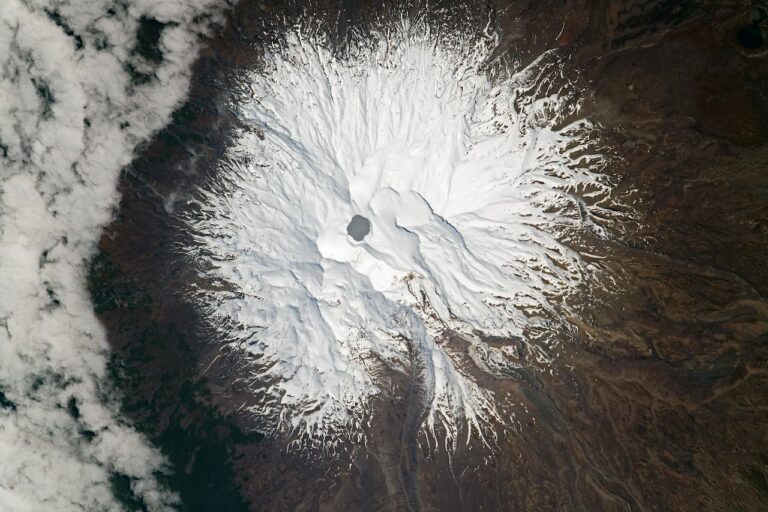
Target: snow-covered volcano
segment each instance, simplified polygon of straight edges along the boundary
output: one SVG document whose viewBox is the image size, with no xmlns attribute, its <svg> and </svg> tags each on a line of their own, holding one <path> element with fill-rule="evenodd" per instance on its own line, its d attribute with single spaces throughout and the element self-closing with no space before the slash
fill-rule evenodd
<svg viewBox="0 0 768 512">
<path fill-rule="evenodd" d="M 503 421 L 497 397 L 475 381 L 456 359 L 445 333 L 456 333 L 469 344 L 469 355 L 480 370 L 501 378 L 517 365 L 517 350 L 483 341 L 488 337 L 524 340 L 531 329 L 548 330 L 554 305 L 584 278 L 580 256 L 557 240 L 559 234 L 588 222 L 588 208 L 571 194 L 579 188 L 605 192 L 606 186 L 596 171 L 603 159 L 589 150 L 589 123 L 575 120 L 579 102 L 572 86 L 561 75 L 557 55 L 549 52 L 522 70 L 488 62 L 496 43 L 492 37 L 437 33 L 426 27 L 403 23 L 390 30 L 355 38 L 344 50 L 334 49 L 324 36 L 298 28 L 268 51 L 262 68 L 249 71 L 244 78 L 252 94 L 232 105 L 244 125 L 214 181 L 202 189 L 184 217 L 195 243 L 183 249 L 206 269 L 203 282 L 190 293 L 208 321 L 232 347 L 247 354 L 260 403 L 257 414 L 269 416 L 272 432 L 292 432 L 320 441 L 339 429 L 358 433 L 372 398 L 382 392 L 387 371 L 417 373 L 424 400 L 424 426 L 443 425 L 450 436 L 463 427 L 479 433 L 488 422 Z"/>
</svg>

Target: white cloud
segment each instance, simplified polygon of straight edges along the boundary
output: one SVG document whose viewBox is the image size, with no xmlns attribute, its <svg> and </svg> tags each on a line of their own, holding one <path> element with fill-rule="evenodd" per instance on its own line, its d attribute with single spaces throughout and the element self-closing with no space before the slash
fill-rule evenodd
<svg viewBox="0 0 768 512">
<path fill-rule="evenodd" d="M 118 2 L 107 0 L 2 0 L 0 8 L 0 302 L 0 422 L 0 511 L 81 510 L 119 510 L 111 491 L 110 475 L 117 472 L 133 479 L 133 490 L 153 511 L 172 507 L 177 498 L 159 486 L 152 473 L 164 467 L 164 460 L 154 448 L 120 418 L 115 403 L 102 403 L 99 394 L 108 349 L 105 333 L 95 317 L 88 298 L 84 265 L 95 250 L 102 226 L 108 223 L 117 200 L 116 185 L 120 169 L 132 159 L 134 147 L 166 123 L 172 111 L 185 97 L 199 35 L 220 21 L 224 0 L 163 1 L 137 0 Z M 136 52 L 136 36 L 142 16 L 168 24 L 160 33 L 161 62 L 156 62 Z M 130 67 L 147 75 L 149 79 L 132 82 Z M 87 430 L 97 434 L 90 442 L 81 433 Z M 78 407 L 79 419 L 71 413 L 70 402 Z"/>
</svg>

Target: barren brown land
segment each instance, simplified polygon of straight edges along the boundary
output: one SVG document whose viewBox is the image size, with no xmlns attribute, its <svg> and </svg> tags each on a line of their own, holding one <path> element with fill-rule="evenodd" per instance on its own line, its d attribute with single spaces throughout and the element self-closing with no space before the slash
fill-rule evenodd
<svg viewBox="0 0 768 512">
<path fill-rule="evenodd" d="M 482 384 L 517 405 L 515 427 L 502 432 L 491 449 L 472 439 L 453 450 L 427 450 L 414 418 L 412 383 L 405 375 L 389 375 L 391 392 L 376 403 L 366 443 L 350 444 L 335 459 L 285 451 L 286 440 L 264 438 L 236 408 L 249 400 L 249 391 L 238 379 L 239 365 L 226 357 L 179 291 L 199 276 L 172 249 L 181 241 L 176 207 L 195 186 L 210 178 L 237 122 L 226 106 L 238 85 L 235 74 L 256 61 L 255 49 L 279 30 L 278 18 L 295 16 L 304 6 L 243 0 L 230 12 L 228 24 L 200 55 L 189 100 L 175 115 L 173 123 L 143 149 L 121 180 L 122 201 L 115 222 L 106 230 L 91 272 L 91 292 L 114 349 L 112 374 L 125 394 L 125 410 L 167 455 L 175 468 L 169 484 L 180 492 L 184 511 L 290 510 L 560 511 L 768 511 L 768 138 L 768 25 L 753 2 L 636 0 L 468 1 L 469 10 L 501 33 L 500 51 L 526 64 L 552 47 L 562 54 L 564 70 L 588 90 L 581 114 L 601 126 L 602 144 L 610 158 L 606 172 L 617 180 L 613 193 L 630 201 L 635 213 L 610 231 L 611 237 L 580 240 L 578 247 L 612 270 L 612 285 L 585 283 L 572 307 L 571 329 L 561 332 L 557 357 L 547 366 L 525 358 L 524 340 L 499 340 L 520 345 L 522 370 L 506 379 L 486 379 Z M 334 22 L 339 34 L 392 7 L 381 2 L 342 2 L 310 8 Z M 458 359 L 466 348 L 459 339 L 446 339 Z"/>
</svg>

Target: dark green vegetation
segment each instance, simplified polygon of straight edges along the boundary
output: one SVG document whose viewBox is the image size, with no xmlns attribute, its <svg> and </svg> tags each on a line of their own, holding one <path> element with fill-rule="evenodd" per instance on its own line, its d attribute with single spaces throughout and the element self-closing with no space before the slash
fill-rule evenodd
<svg viewBox="0 0 768 512">
<path fill-rule="evenodd" d="M 0 409 L 6 409 L 15 411 L 16 407 L 15 403 L 8 399 L 4 393 L 0 389 Z"/>
<path fill-rule="evenodd" d="M 170 463 L 169 473 L 159 476 L 168 487 L 179 494 L 181 501 L 180 510 L 187 512 L 208 512 L 214 510 L 238 512 L 249 510 L 234 482 L 231 463 L 238 445 L 258 442 L 261 435 L 244 433 L 209 405 L 210 395 L 205 380 L 194 378 L 197 365 L 183 330 L 173 323 L 161 325 L 147 320 L 152 317 L 153 301 L 149 293 L 137 286 L 101 252 L 92 262 L 89 285 L 96 310 L 107 323 L 114 314 L 131 316 L 137 320 L 121 333 L 122 350 L 114 353 L 108 369 L 113 385 L 123 393 L 123 412 L 135 421 L 135 426 L 156 443 Z M 116 473 L 112 478 L 113 492 L 128 511 L 144 511 L 147 507 L 131 492 L 130 477 Z M 67 405 L 72 417 L 78 417 L 77 403 L 73 398 Z"/>
</svg>

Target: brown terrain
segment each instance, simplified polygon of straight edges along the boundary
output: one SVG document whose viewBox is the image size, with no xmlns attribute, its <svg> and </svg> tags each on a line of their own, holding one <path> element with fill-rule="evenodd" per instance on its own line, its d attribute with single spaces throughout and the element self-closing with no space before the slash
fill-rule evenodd
<svg viewBox="0 0 768 512">
<path fill-rule="evenodd" d="M 614 280 L 584 287 L 572 305 L 570 323 L 551 367 L 526 366 L 516 377 L 485 384 L 517 404 L 517 426 L 501 436 L 492 451 L 475 442 L 459 444 L 455 452 L 425 450 L 414 424 L 412 385 L 403 377 L 392 379 L 393 393 L 378 402 L 367 444 L 353 444 L 333 459 L 286 452 L 284 441 L 266 439 L 252 429 L 253 421 L 232 411 L 250 396 L 237 380 L 239 367 L 221 355 L 218 346 L 199 324 L 197 314 L 177 293 L 197 277 L 191 264 L 179 260 L 172 246 L 184 242 L 175 214 L 192 188 L 211 175 L 235 122 L 224 105 L 238 87 L 235 72 L 256 62 L 255 48 L 278 30 L 275 15 L 295 16 L 296 6 L 243 0 L 232 12 L 228 25 L 200 56 L 189 101 L 176 113 L 172 124 L 143 149 L 120 183 L 123 199 L 114 223 L 105 232 L 91 272 L 91 288 L 98 313 L 109 330 L 115 353 L 111 373 L 125 395 L 125 412 L 165 451 L 174 468 L 167 483 L 180 493 L 185 511 L 291 510 L 561 511 L 768 511 L 768 115 L 768 47 L 759 36 L 768 37 L 768 23 L 750 1 L 593 0 L 468 2 L 480 18 L 490 18 L 502 35 L 502 49 L 527 63 L 549 48 L 559 48 L 568 70 L 592 91 L 581 113 L 602 126 L 603 145 L 612 158 L 607 171 L 618 183 L 614 193 L 637 212 L 608 230 L 610 237 L 583 241 Z M 378 2 L 344 1 L 323 9 L 340 9 L 339 34 L 382 9 Z M 125 502 L 139 511 L 142 505 L 129 496 Z"/>
</svg>

